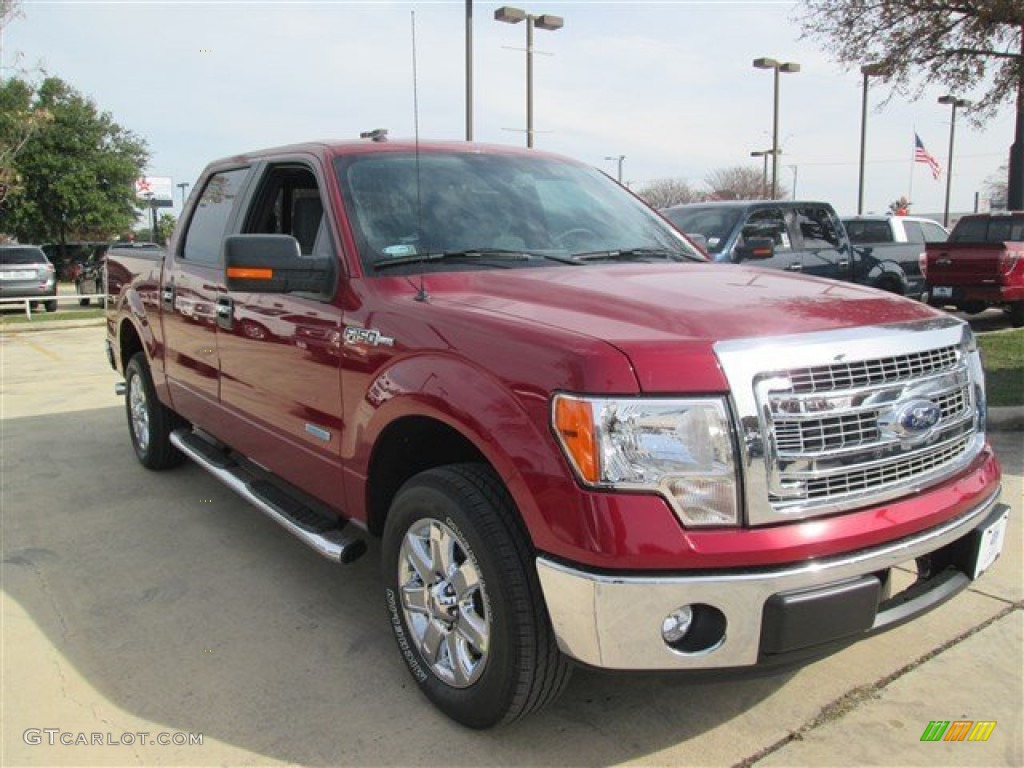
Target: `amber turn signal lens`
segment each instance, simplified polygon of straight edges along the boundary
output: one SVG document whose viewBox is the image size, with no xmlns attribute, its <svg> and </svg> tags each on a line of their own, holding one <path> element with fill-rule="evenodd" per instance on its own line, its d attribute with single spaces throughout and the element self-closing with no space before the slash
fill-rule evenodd
<svg viewBox="0 0 1024 768">
<path fill-rule="evenodd" d="M 556 429 L 568 454 L 582 478 L 589 483 L 596 483 L 599 479 L 597 454 L 593 423 L 592 406 L 590 402 L 561 396 L 556 399 L 554 419 Z"/>
<path fill-rule="evenodd" d="M 227 276 L 234 279 L 273 279 L 273 270 L 269 268 L 228 267 L 227 272 Z"/>
</svg>

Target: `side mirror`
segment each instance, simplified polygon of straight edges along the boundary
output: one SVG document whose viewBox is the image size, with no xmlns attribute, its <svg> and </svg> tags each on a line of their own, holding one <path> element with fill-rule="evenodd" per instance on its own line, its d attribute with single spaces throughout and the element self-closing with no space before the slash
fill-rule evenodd
<svg viewBox="0 0 1024 768">
<path fill-rule="evenodd" d="M 262 293 L 308 292 L 315 293 L 326 293 L 329 289 L 328 281 L 331 273 L 330 259 L 324 258 L 302 257 L 298 240 L 288 235 L 266 234 L 229 235 L 223 243 L 226 269 L 226 287 L 231 291 Z"/>
<path fill-rule="evenodd" d="M 774 257 L 774 242 L 772 238 L 768 237 L 752 237 L 746 239 L 742 245 L 735 246 L 733 250 L 735 261 L 766 259 Z"/>
</svg>

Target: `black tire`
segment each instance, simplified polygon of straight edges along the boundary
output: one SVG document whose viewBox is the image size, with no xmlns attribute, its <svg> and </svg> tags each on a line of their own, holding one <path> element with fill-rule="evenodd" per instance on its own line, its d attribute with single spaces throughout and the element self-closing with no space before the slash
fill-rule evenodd
<svg viewBox="0 0 1024 768">
<path fill-rule="evenodd" d="M 151 470 L 165 469 L 179 465 L 185 457 L 170 441 L 170 435 L 173 430 L 188 424 L 179 415 L 162 404 L 157 398 L 144 352 L 138 352 L 130 360 L 125 369 L 125 405 L 130 437 L 137 457 L 141 464 Z"/>
<path fill-rule="evenodd" d="M 431 469 L 414 476 L 400 489 L 391 506 L 384 531 L 382 560 L 386 602 L 399 650 L 413 678 L 430 701 L 452 719 L 474 729 L 514 722 L 553 701 L 566 686 L 572 668 L 559 650 L 547 614 L 533 560 L 533 551 L 513 502 L 499 477 L 488 467 L 471 463 Z M 427 530 L 452 544 L 438 549 L 450 552 L 450 561 L 458 565 L 442 579 L 437 569 L 423 568 L 432 575 L 424 581 L 409 554 L 417 550 Z M 437 641 L 433 662 L 423 653 L 432 627 Z M 471 636 L 484 638 L 483 651 L 469 640 L 463 622 L 470 627 L 484 625 Z M 478 665 L 470 672 L 451 658 L 453 642 L 460 657 Z M 458 593 L 458 582 L 478 585 Z M 457 578 L 464 572 L 477 578 Z M 436 563 L 431 549 L 430 563 Z"/>
<path fill-rule="evenodd" d="M 983 312 L 989 307 L 982 301 L 966 301 L 957 305 L 957 309 L 968 315 L 975 315 Z"/>
<path fill-rule="evenodd" d="M 1017 328 L 1024 327 L 1024 302 L 1014 302 L 1009 305 L 1009 314 L 1012 327 Z"/>
<path fill-rule="evenodd" d="M 90 302 L 90 299 L 86 298 L 82 299 L 80 299 L 79 302 L 80 306 L 85 307 L 89 306 Z"/>
<path fill-rule="evenodd" d="M 58 306 L 58 302 L 55 300 L 45 301 L 44 304 L 45 310 L 49 313 L 57 312 Z"/>
</svg>

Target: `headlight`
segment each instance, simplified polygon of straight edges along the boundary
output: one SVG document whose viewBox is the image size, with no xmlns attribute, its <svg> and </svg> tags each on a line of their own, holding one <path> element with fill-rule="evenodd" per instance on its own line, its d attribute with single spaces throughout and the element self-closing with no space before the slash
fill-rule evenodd
<svg viewBox="0 0 1024 768">
<path fill-rule="evenodd" d="M 684 524 L 690 526 L 712 526 L 735 525 L 739 523 L 738 485 L 729 418 L 724 399 L 718 398 L 684 399 L 592 398 L 557 394 L 553 402 L 553 425 L 564 451 L 578 477 L 585 485 L 596 488 L 656 492 L 664 496 Z"/>
<path fill-rule="evenodd" d="M 982 433 L 986 432 L 987 413 L 986 390 L 984 372 L 979 348 L 974 334 L 971 328 L 965 324 L 961 346 L 961 352 L 966 358 L 973 386 L 978 419 L 978 431 Z"/>
</svg>

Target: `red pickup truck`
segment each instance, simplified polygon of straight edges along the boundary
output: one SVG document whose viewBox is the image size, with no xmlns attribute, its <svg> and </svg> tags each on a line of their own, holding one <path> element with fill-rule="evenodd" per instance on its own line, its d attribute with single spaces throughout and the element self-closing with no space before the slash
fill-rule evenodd
<svg viewBox="0 0 1024 768">
<path fill-rule="evenodd" d="M 1013 327 L 1024 327 L 1024 212 L 1003 212 L 965 216 L 959 220 L 946 243 L 929 243 L 921 259 L 929 288 L 929 302 L 935 306 L 953 306 L 972 315 L 990 307 L 1002 307 L 1008 312 Z"/>
<path fill-rule="evenodd" d="M 107 270 L 109 360 L 121 374 L 131 441 L 143 466 L 163 470 L 188 456 L 325 557 L 347 563 L 362 554 L 366 537 L 381 537 L 384 602 L 401 657 L 425 695 L 450 717 L 475 728 L 516 720 L 552 700 L 566 684 L 573 663 L 614 670 L 701 670 L 781 664 L 811 659 L 913 618 L 950 598 L 988 568 L 1000 552 L 1009 509 L 1000 502 L 1000 467 L 985 438 L 985 390 L 978 352 L 967 324 L 921 304 L 869 288 L 744 266 L 712 264 L 656 213 L 594 168 L 546 153 L 464 143 L 353 142 L 294 146 L 240 155 L 211 164 L 200 178 L 164 254 L 111 250 Z M 917 575 L 901 584 L 900 564 Z"/>
</svg>

